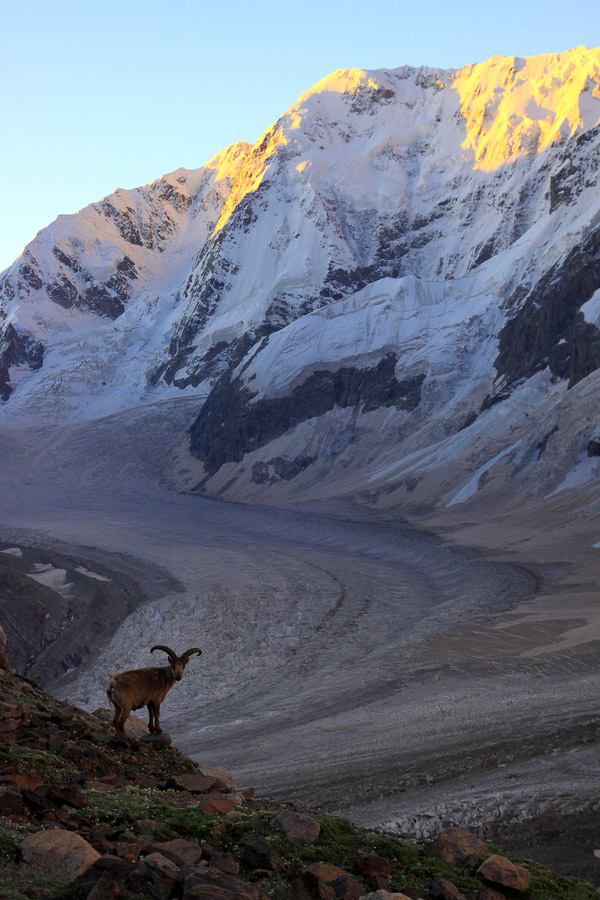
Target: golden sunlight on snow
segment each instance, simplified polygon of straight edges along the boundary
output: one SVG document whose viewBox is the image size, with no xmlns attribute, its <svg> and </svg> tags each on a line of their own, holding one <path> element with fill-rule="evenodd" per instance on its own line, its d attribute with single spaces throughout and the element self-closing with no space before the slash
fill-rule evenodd
<svg viewBox="0 0 600 900">
<path fill-rule="evenodd" d="M 238 156 L 233 162 L 228 158 L 223 160 L 218 169 L 217 180 L 224 178 L 233 178 L 231 190 L 214 230 L 213 235 L 218 233 L 225 225 L 238 205 L 249 192 L 257 190 L 267 171 L 266 161 L 279 147 L 287 143 L 283 129 L 276 125 L 265 133 L 253 148 L 246 145 L 247 150 L 242 159 Z"/>
<path fill-rule="evenodd" d="M 550 145 L 596 125 L 600 120 L 600 49 L 579 47 L 561 54 L 546 54 L 528 58 L 508 57 L 494 57 L 485 63 L 468 66 L 458 71 L 452 81 L 452 87 L 459 92 L 462 112 L 466 122 L 467 136 L 462 148 L 473 152 L 475 167 L 489 171 L 518 156 L 533 152 L 541 152 Z"/>
<path fill-rule="evenodd" d="M 454 72 L 430 71 L 438 77 L 436 90 L 458 93 L 466 136 L 462 143 L 465 157 L 475 169 L 491 171 L 520 156 L 538 152 L 600 123 L 600 49 L 579 47 L 563 53 L 542 55 L 526 58 L 496 56 L 483 63 L 470 65 Z M 306 116 L 329 105 L 333 94 L 357 95 L 365 91 L 375 93 L 390 87 L 384 79 L 394 76 L 396 70 L 386 73 L 382 84 L 373 78 L 373 74 L 361 69 L 340 69 L 327 76 L 303 94 L 281 119 L 261 136 L 254 146 L 241 142 L 217 155 L 206 167 L 215 171 L 215 185 L 222 190 L 225 202 L 212 236 L 224 227 L 247 194 L 257 190 L 266 176 L 271 158 L 285 145 L 295 141 L 294 132 L 304 129 Z M 310 162 L 306 160 L 295 167 L 300 174 Z M 419 91 L 430 90 L 417 82 Z"/>
</svg>

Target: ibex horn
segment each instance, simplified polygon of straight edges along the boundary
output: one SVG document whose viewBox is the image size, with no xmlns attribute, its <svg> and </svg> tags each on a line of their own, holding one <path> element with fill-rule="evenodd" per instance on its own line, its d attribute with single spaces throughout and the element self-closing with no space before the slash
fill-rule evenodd
<svg viewBox="0 0 600 900">
<path fill-rule="evenodd" d="M 186 664 L 192 654 L 197 653 L 195 654 L 201 655 L 203 651 L 199 648 L 190 648 L 184 652 L 180 658 L 183 663 Z"/>
<path fill-rule="evenodd" d="M 168 654 L 171 663 L 175 663 L 177 660 L 177 656 L 175 652 L 170 648 L 164 645 L 156 645 L 152 647 L 150 652 L 154 652 L 156 650 L 161 650 Z"/>
</svg>

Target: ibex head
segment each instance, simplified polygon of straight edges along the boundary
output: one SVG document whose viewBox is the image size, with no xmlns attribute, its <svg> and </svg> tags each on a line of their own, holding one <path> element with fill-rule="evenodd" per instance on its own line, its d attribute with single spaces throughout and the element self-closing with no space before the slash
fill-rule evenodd
<svg viewBox="0 0 600 900">
<path fill-rule="evenodd" d="M 179 657 L 171 648 L 164 645 L 156 645 L 151 648 L 151 653 L 155 650 L 161 650 L 168 654 L 169 662 L 175 678 L 177 681 L 181 680 L 186 665 L 191 655 L 196 654 L 201 655 L 203 651 L 199 648 L 191 648 L 187 650 Z"/>
</svg>

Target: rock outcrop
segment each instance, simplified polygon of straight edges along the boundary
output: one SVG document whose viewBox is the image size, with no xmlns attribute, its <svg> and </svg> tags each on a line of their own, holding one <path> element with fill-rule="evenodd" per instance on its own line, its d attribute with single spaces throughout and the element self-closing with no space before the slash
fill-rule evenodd
<svg viewBox="0 0 600 900">
<path fill-rule="evenodd" d="M 408 843 L 399 838 L 354 827 L 350 822 L 292 805 L 254 797 L 253 788 L 237 790 L 231 773 L 215 765 L 194 763 L 170 744 L 161 746 L 130 738 L 128 743 L 114 740 L 114 731 L 103 715 L 89 714 L 68 701 L 58 701 L 30 680 L 0 667 L 0 895 L 18 898 L 35 896 L 43 900 L 110 900 L 121 895 L 183 900 L 265 900 L 276 895 L 291 900 L 399 900 L 421 897 L 431 900 L 502 900 L 504 891 L 526 893 L 531 889 L 546 900 L 589 900 L 591 888 L 491 852 L 483 842 L 458 826 L 443 832 L 433 844 Z"/>
</svg>

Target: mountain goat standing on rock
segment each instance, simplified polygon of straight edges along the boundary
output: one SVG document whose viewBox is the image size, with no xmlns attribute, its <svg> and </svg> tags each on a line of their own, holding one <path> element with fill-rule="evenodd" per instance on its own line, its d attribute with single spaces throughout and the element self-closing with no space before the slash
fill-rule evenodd
<svg viewBox="0 0 600 900">
<path fill-rule="evenodd" d="M 118 737 L 125 738 L 124 726 L 130 712 L 147 706 L 149 714 L 149 732 L 156 734 L 162 734 L 159 722 L 160 706 L 168 692 L 175 682 L 181 680 L 184 669 L 192 654 L 203 654 L 200 648 L 189 648 L 179 658 L 172 649 L 163 645 L 154 645 L 150 652 L 161 650 L 169 655 L 169 665 L 160 667 L 148 667 L 120 672 L 113 676 L 107 687 L 107 696 L 115 711 L 113 721 Z"/>
</svg>

